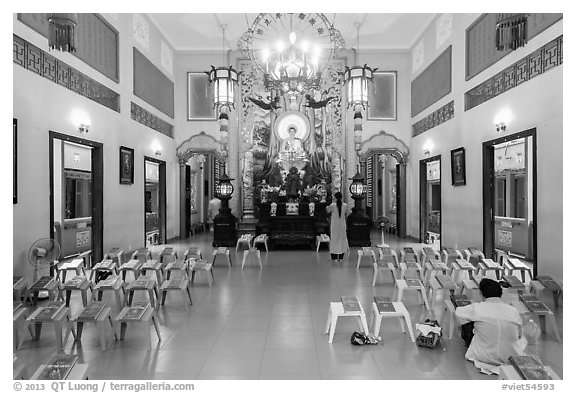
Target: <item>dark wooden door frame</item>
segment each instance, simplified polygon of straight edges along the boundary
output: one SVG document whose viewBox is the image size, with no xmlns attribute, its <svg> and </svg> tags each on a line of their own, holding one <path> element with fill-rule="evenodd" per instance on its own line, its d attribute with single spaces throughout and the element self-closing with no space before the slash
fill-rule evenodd
<svg viewBox="0 0 576 393">
<path fill-rule="evenodd" d="M 143 192 L 144 204 L 144 247 L 146 244 L 146 229 L 145 225 L 146 213 L 146 161 L 155 163 L 159 165 L 159 203 L 160 225 L 160 236 L 162 245 L 167 243 L 167 228 L 166 205 L 166 162 L 158 159 L 147 156 L 144 156 L 143 165 L 144 163 L 144 188 Z"/>
<path fill-rule="evenodd" d="M 419 239 L 420 243 L 424 243 L 424 231 L 423 212 L 426 210 L 425 205 L 426 201 L 427 179 L 426 165 L 428 162 L 439 161 L 440 175 L 440 220 L 439 224 L 440 238 L 440 245 L 441 247 L 443 238 L 442 231 L 442 179 L 442 172 L 441 155 L 437 155 L 432 157 L 420 160 L 419 163 L 419 216 L 420 220 L 419 233 Z"/>
<path fill-rule="evenodd" d="M 537 277 L 537 210 L 537 147 L 536 128 L 532 128 L 527 130 L 495 139 L 483 142 L 482 147 L 482 160 L 483 175 L 482 179 L 483 189 L 483 250 L 486 257 L 494 259 L 494 237 L 495 233 L 494 226 L 494 161 L 493 146 L 499 144 L 523 138 L 532 137 L 532 207 L 533 229 L 532 237 L 533 259 L 533 276 Z"/>
<path fill-rule="evenodd" d="M 54 145 L 54 139 L 57 139 L 82 145 L 92 147 L 91 154 L 92 188 L 92 226 L 91 230 L 92 254 L 92 265 L 103 259 L 103 177 L 104 170 L 103 165 L 103 144 L 98 142 L 52 131 L 49 131 L 49 195 L 50 217 L 50 238 L 54 238 L 54 153 L 53 149 Z"/>
</svg>

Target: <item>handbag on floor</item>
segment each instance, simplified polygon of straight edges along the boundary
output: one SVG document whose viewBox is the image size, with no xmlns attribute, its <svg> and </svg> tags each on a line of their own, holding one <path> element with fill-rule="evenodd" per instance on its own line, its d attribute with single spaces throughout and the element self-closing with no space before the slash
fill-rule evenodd
<svg viewBox="0 0 576 393">
<path fill-rule="evenodd" d="M 354 332 L 351 337 L 350 341 L 352 345 L 365 345 L 370 344 L 374 345 L 379 343 L 379 339 L 371 335 L 366 335 L 365 333 L 359 332 Z"/>
<path fill-rule="evenodd" d="M 415 326 L 419 333 L 416 339 L 416 345 L 431 348 L 436 348 L 440 341 L 442 334 L 440 325 L 437 320 L 426 319 L 425 321 Z"/>
</svg>

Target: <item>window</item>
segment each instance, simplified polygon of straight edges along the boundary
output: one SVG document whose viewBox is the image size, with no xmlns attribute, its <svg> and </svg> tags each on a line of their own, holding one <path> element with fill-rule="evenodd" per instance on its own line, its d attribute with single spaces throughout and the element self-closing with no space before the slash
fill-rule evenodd
<svg viewBox="0 0 576 393">
<path fill-rule="evenodd" d="M 494 215 L 504 217 L 506 216 L 506 178 L 495 178 L 495 208 L 496 210 Z"/>
<path fill-rule="evenodd" d="M 512 215 L 516 218 L 526 218 L 525 213 L 525 204 L 526 200 L 525 195 L 525 175 L 519 176 L 514 176 L 514 211 Z"/>
<path fill-rule="evenodd" d="M 71 219 L 87 217 L 91 217 L 92 203 L 92 195 L 91 174 L 87 172 L 65 169 L 65 219 Z"/>
</svg>

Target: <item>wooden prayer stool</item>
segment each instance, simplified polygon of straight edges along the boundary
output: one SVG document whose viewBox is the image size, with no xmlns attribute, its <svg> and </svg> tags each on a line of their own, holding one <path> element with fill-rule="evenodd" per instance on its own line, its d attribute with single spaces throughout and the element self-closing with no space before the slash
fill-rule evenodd
<svg viewBox="0 0 576 393">
<path fill-rule="evenodd" d="M 68 271 L 71 270 L 75 271 L 76 276 L 82 275 L 86 276 L 85 268 L 84 263 L 84 258 L 78 258 L 71 261 L 64 263 L 57 269 L 61 272 L 62 276 L 61 278 L 61 282 L 66 282 L 66 276 Z"/>
<path fill-rule="evenodd" d="M 477 269 L 469 262 L 464 259 L 456 259 L 456 261 L 451 265 L 449 275 L 453 280 L 457 283 L 462 281 L 461 277 L 462 273 L 468 273 L 468 279 L 472 279 L 472 276 Z"/>
<path fill-rule="evenodd" d="M 512 365 L 501 365 L 500 367 L 498 380 L 525 380 Z M 550 366 L 544 366 L 544 369 L 551 375 L 553 380 L 560 380 L 563 379 L 559 377 Z M 547 382 L 545 381 L 539 381 L 542 382 Z"/>
<path fill-rule="evenodd" d="M 167 264 L 165 269 L 166 277 L 167 281 L 171 278 L 172 272 L 178 272 L 183 277 L 187 280 L 189 279 L 188 274 L 188 263 L 184 261 L 174 261 Z"/>
<path fill-rule="evenodd" d="M 126 281 L 126 276 L 127 272 L 131 271 L 132 272 L 134 276 L 134 280 L 138 279 L 138 278 L 140 274 L 140 269 L 142 264 L 139 260 L 135 259 L 131 259 L 125 263 L 120 266 L 119 271 L 121 272 L 123 281 Z"/>
<path fill-rule="evenodd" d="M 514 271 L 520 271 L 522 282 L 525 282 L 525 272 L 529 272 L 528 273 L 530 280 L 533 280 L 532 272 L 531 269 L 518 259 L 516 258 L 510 258 L 508 257 L 506 262 L 504 264 L 505 268 L 508 269 L 509 274 L 513 274 Z"/>
<path fill-rule="evenodd" d="M 240 236 L 238 239 L 236 245 L 236 251 L 238 251 L 240 246 L 242 245 L 246 245 L 249 249 L 251 247 L 252 239 L 253 238 L 251 234 L 244 234 Z"/>
<path fill-rule="evenodd" d="M 177 255 L 175 249 L 171 247 L 165 247 L 161 253 L 160 256 L 160 261 L 162 265 L 163 269 L 169 263 L 177 260 Z"/>
<path fill-rule="evenodd" d="M 17 301 L 24 300 L 23 297 L 27 297 L 28 293 L 28 286 L 26 280 L 21 276 L 13 276 L 13 300 Z"/>
<path fill-rule="evenodd" d="M 201 272 L 205 272 L 209 286 L 212 286 L 212 282 L 215 282 L 214 275 L 212 267 L 213 267 L 213 262 L 208 262 L 204 260 L 191 260 L 190 269 L 191 273 L 190 282 L 193 284 L 195 278 L 196 272 L 200 271 Z"/>
<path fill-rule="evenodd" d="M 459 288 L 449 275 L 437 275 L 434 279 L 430 280 L 430 302 L 433 303 L 436 299 L 438 291 L 447 295 L 446 298 L 448 298 L 450 294 L 456 292 Z M 445 284 L 441 284 L 442 281 Z"/>
<path fill-rule="evenodd" d="M 559 306 L 559 299 L 563 294 L 563 290 L 561 285 L 554 280 L 549 276 L 539 276 L 537 279 L 530 282 L 530 292 L 534 292 L 538 297 L 542 296 L 544 292 L 551 292 L 553 296 L 554 304 L 555 308 Z"/>
<path fill-rule="evenodd" d="M 468 247 L 470 248 L 464 250 L 463 255 L 467 262 L 471 263 L 475 268 L 477 268 L 479 263 L 482 259 L 485 259 L 485 256 L 483 252 L 478 249 L 474 247 Z"/>
<path fill-rule="evenodd" d="M 142 263 L 143 264 L 147 261 L 152 259 L 152 254 L 151 252 L 148 248 L 144 247 L 134 251 L 131 256 L 131 259 L 136 259 Z"/>
<path fill-rule="evenodd" d="M 76 363 L 72 368 L 67 376 L 66 376 L 65 380 L 88 380 L 89 378 L 88 372 L 89 364 L 83 363 Z M 43 372 L 47 365 L 44 364 L 39 366 L 39 367 L 31 377 L 30 380 L 37 380 L 41 377 Z"/>
<path fill-rule="evenodd" d="M 268 252 L 268 235 L 263 233 L 255 237 L 253 241 L 253 245 L 252 246 L 256 248 L 258 244 L 263 244 L 265 248 L 266 252 Z"/>
<path fill-rule="evenodd" d="M 82 276 L 77 276 L 67 282 L 65 282 L 61 290 L 65 292 L 66 296 L 65 295 L 66 303 L 66 307 L 69 307 L 70 305 L 71 292 L 76 290 L 81 292 L 82 303 L 85 308 L 88 302 L 88 289 L 92 290 L 92 284 L 86 277 Z M 77 277 L 79 281 L 76 281 Z"/>
<path fill-rule="evenodd" d="M 480 299 L 480 291 L 477 283 L 473 280 L 468 279 L 464 279 L 462 282 L 461 293 L 466 295 L 472 300 L 476 300 Z"/>
<path fill-rule="evenodd" d="M 400 324 L 401 329 L 403 333 L 406 333 L 406 327 L 408 331 L 412 342 L 415 342 L 415 339 L 412 327 L 410 316 L 406 308 L 402 302 L 392 302 L 395 310 L 394 312 L 379 312 L 375 301 L 372 304 L 372 314 L 371 325 L 373 328 L 373 335 L 377 337 L 380 336 L 380 332 L 381 324 L 383 318 L 397 318 Z"/>
<path fill-rule="evenodd" d="M 501 279 L 501 275 L 504 274 L 504 268 L 500 265 L 491 259 L 483 258 L 478 264 L 476 274 L 481 274 L 486 277 L 489 271 L 494 272 L 496 280 L 498 281 Z"/>
<path fill-rule="evenodd" d="M 411 250 L 402 249 L 400 252 L 401 256 L 400 257 L 400 263 L 409 262 L 415 262 L 420 265 L 422 266 L 421 263 L 420 259 L 418 255 L 414 250 L 410 248 Z"/>
<path fill-rule="evenodd" d="M 91 265 L 92 256 L 92 252 L 91 250 L 87 250 L 78 254 L 77 258 L 80 258 L 84 260 L 84 266 L 86 267 L 90 267 Z"/>
<path fill-rule="evenodd" d="M 162 295 L 161 305 L 164 306 L 167 294 L 168 291 L 172 291 L 177 290 L 181 292 L 183 298 L 184 304 L 188 305 L 188 299 L 191 306 L 193 304 L 189 288 L 189 282 L 187 277 L 184 278 L 180 277 L 172 277 L 172 278 L 165 280 L 160 287 L 161 297 Z"/>
<path fill-rule="evenodd" d="M 62 350 L 65 343 L 63 340 L 63 336 L 71 320 L 70 315 L 70 310 L 67 306 L 61 310 L 51 319 L 37 318 L 38 313 L 42 310 L 40 306 L 26 319 L 24 329 L 29 328 L 34 324 L 34 334 L 32 340 L 37 342 L 40 338 L 43 324 L 51 323 L 53 324 L 56 340 L 56 346 L 58 350 Z M 74 328 L 72 328 L 72 333 L 75 338 L 76 336 L 76 332 Z M 67 340 L 68 335 L 64 336 Z M 22 335 L 19 339 L 23 340 Z M 20 347 L 22 342 L 17 346 Z"/>
<path fill-rule="evenodd" d="M 93 300 L 102 301 L 102 296 L 104 291 L 113 291 L 114 293 L 118 310 L 122 309 L 124 301 L 121 296 L 125 296 L 124 281 L 118 276 L 110 276 L 107 280 L 102 280 L 92 289 Z M 108 283 L 111 281 L 114 283 L 110 285 Z"/>
<path fill-rule="evenodd" d="M 443 260 L 444 263 L 450 268 L 453 263 L 456 259 L 462 259 L 464 258 L 462 254 L 459 250 L 452 248 L 443 248 L 442 252 L 441 253 Z"/>
<path fill-rule="evenodd" d="M 391 256 L 388 256 L 388 259 L 383 259 L 379 260 L 372 265 L 374 270 L 373 275 L 373 281 L 372 286 L 375 286 L 377 278 L 380 272 L 388 271 L 391 273 L 394 283 L 397 278 L 396 273 L 396 269 L 392 261 Z"/>
<path fill-rule="evenodd" d="M 392 248 L 380 248 L 378 249 L 379 255 L 379 260 L 383 260 L 389 256 L 393 258 L 392 262 L 397 269 L 399 266 L 399 262 L 398 257 L 396 251 L 391 249 Z"/>
<path fill-rule="evenodd" d="M 230 267 L 232 267 L 232 264 L 230 254 L 230 250 L 229 250 L 225 247 L 217 247 L 219 248 L 213 250 L 213 254 L 212 265 L 215 266 L 215 262 L 218 255 L 223 255 L 227 258 L 229 266 Z"/>
<path fill-rule="evenodd" d="M 58 299 L 62 299 L 62 296 L 60 292 L 60 281 L 58 276 L 51 277 L 50 281 L 46 282 L 46 285 L 40 286 L 43 279 L 49 276 L 44 276 L 35 281 L 30 287 L 29 293 L 31 294 L 32 298 L 32 305 L 36 305 L 38 301 L 39 292 L 44 290 L 48 292 L 50 300 Z"/>
<path fill-rule="evenodd" d="M 260 250 L 252 246 L 249 250 L 245 250 L 243 254 L 242 267 L 240 268 L 244 269 L 246 262 L 250 256 L 256 256 L 257 259 L 261 270 L 262 268 L 262 264 L 260 254 Z"/>
<path fill-rule="evenodd" d="M 23 339 L 19 334 L 24 334 L 26 324 L 26 320 L 30 314 L 30 308 L 21 307 L 14 311 L 13 312 L 13 351 L 15 352 L 20 348 L 20 344 Z M 28 324 L 28 330 L 30 334 L 32 339 L 34 339 L 34 333 L 32 329 L 32 326 Z"/>
<path fill-rule="evenodd" d="M 425 246 L 427 247 L 423 247 L 422 252 L 422 256 L 421 260 L 424 265 L 429 261 L 434 261 L 441 262 L 441 256 L 439 252 L 435 251 L 430 247 Z"/>
<path fill-rule="evenodd" d="M 360 264 L 361 260 L 363 257 L 367 257 L 372 259 L 372 263 L 377 263 L 376 255 L 374 251 L 371 247 L 362 247 L 361 249 L 357 250 L 357 256 L 358 254 L 357 263 L 357 267 L 355 268 L 359 269 Z"/>
<path fill-rule="evenodd" d="M 424 282 L 424 275 L 423 271 L 421 267 L 417 262 L 413 261 L 408 261 L 410 262 L 401 262 L 400 265 L 400 279 L 404 279 L 408 273 L 413 274 L 411 273 L 416 272 L 419 278 Z"/>
<path fill-rule="evenodd" d="M 321 244 L 327 244 L 329 247 L 330 239 L 329 235 L 325 234 L 321 234 L 317 236 L 316 237 L 316 252 L 319 252 L 319 247 L 320 249 Z"/>
<path fill-rule="evenodd" d="M 118 275 L 117 264 L 114 259 L 105 259 L 100 262 L 94 265 L 95 266 L 91 269 L 90 280 L 97 284 L 101 280 L 98 277 L 98 272 L 108 272 L 113 275 Z"/>
<path fill-rule="evenodd" d="M 429 303 L 426 294 L 426 290 L 420 279 L 418 285 L 408 285 L 407 279 L 398 279 L 395 283 L 394 291 L 392 296 L 393 300 L 395 297 L 397 302 L 401 302 L 405 291 L 415 291 L 418 295 L 420 304 L 425 304 L 426 309 L 430 309 Z"/>
<path fill-rule="evenodd" d="M 76 336 L 74 341 L 82 342 L 81 341 L 84 323 L 94 323 L 96 326 L 98 331 L 102 350 L 105 352 L 109 335 L 107 334 L 108 326 L 110 326 L 110 330 L 115 340 L 118 340 L 117 331 L 117 327 L 111 315 L 111 307 L 105 306 L 96 317 L 90 316 L 85 317 L 81 315 L 85 308 L 82 308 L 75 318 L 73 318 L 68 326 L 66 337 L 67 338 L 74 324 L 76 324 Z"/>
<path fill-rule="evenodd" d="M 337 322 L 339 317 L 354 317 L 358 322 L 360 328 L 365 334 L 369 334 L 366 316 L 361 304 L 360 305 L 360 311 L 351 311 L 345 312 L 342 302 L 330 302 L 326 327 L 325 334 L 329 334 L 329 339 L 328 343 L 332 344 L 334 336 Z"/>
<path fill-rule="evenodd" d="M 189 247 L 184 254 L 184 260 L 186 261 L 191 258 L 201 259 L 203 258 L 202 253 L 200 249 L 196 247 Z"/>
<path fill-rule="evenodd" d="M 123 258 L 124 250 L 123 250 L 119 248 L 113 248 L 104 254 L 104 259 L 110 259 L 114 260 L 117 266 L 121 265 L 123 261 Z"/>
<path fill-rule="evenodd" d="M 455 309 L 454 305 L 450 299 L 445 299 L 444 302 L 444 312 L 442 316 L 441 326 L 442 324 L 443 326 L 444 319 L 448 318 L 448 339 L 451 340 L 453 336 L 453 334 L 455 323 Z"/>
<path fill-rule="evenodd" d="M 156 281 L 146 278 L 147 279 L 140 278 L 129 283 L 126 289 L 125 305 L 131 306 L 135 291 L 143 291 L 147 293 L 151 304 L 153 308 L 157 307 L 156 299 L 160 300 L 158 294 L 158 289 Z"/>
<path fill-rule="evenodd" d="M 434 260 L 428 260 L 425 262 L 424 273 L 424 278 L 428 284 L 432 278 L 432 275 L 437 273 L 444 274 L 448 274 L 449 269 L 446 264 L 442 262 L 438 259 L 439 260 L 432 259 Z"/>
<path fill-rule="evenodd" d="M 162 342 L 161 341 L 161 337 L 159 325 L 157 319 L 157 317 L 154 306 L 147 308 L 143 315 L 137 320 L 131 319 L 126 319 L 125 316 L 130 307 L 124 307 L 116 318 L 116 322 L 120 323 L 120 340 L 124 340 L 126 335 L 127 325 L 130 323 L 144 325 L 146 333 L 145 335 L 147 340 L 149 350 L 153 348 L 152 347 L 150 329 L 153 324 L 158 338 L 158 343 Z"/>
<path fill-rule="evenodd" d="M 150 259 L 148 260 L 147 260 L 141 265 L 140 270 L 141 274 L 145 276 L 148 271 L 153 271 L 155 274 L 158 285 L 162 284 L 163 280 L 162 264 L 157 260 L 155 259 Z"/>
<path fill-rule="evenodd" d="M 537 316 L 542 334 L 546 334 L 546 326 L 548 321 L 553 331 L 556 338 L 559 343 L 561 342 L 561 338 L 555 317 L 554 313 L 550 310 L 540 311 L 538 312 L 530 311 L 522 301 L 513 301 L 512 305 L 517 309 L 521 316 L 529 317 L 531 315 Z"/>
</svg>

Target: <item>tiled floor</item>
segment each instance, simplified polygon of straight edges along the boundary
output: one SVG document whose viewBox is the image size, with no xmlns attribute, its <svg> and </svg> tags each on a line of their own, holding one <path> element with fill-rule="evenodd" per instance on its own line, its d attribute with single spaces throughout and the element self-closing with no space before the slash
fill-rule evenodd
<svg viewBox="0 0 576 393">
<path fill-rule="evenodd" d="M 245 379 L 294 379 L 497 379 L 478 373 L 471 363 L 464 360 L 465 349 L 456 333 L 453 339 L 443 338 L 438 349 L 418 348 L 400 328 L 395 319 L 383 320 L 381 332 L 382 341 L 380 345 L 359 347 L 349 344 L 350 334 L 359 328 L 354 321 L 340 319 L 332 345 L 324 333 L 329 301 L 339 301 L 341 295 L 356 295 L 368 313 L 374 295 L 391 296 L 394 288 L 390 277 L 381 278 L 372 288 L 372 267 L 367 262 L 356 270 L 356 249 L 340 263 L 331 262 L 325 247 L 318 253 L 308 250 L 280 250 L 262 253 L 263 270 L 253 265 L 240 270 L 242 253 L 232 251 L 233 268 L 221 263 L 214 268 L 216 283 L 210 288 L 202 275 L 198 277 L 192 288 L 193 307 L 185 307 L 179 294 L 169 292 L 166 305 L 158 311 L 162 338 L 161 343 L 152 335 L 153 351 L 145 348 L 144 330 L 129 327 L 125 341 L 113 341 L 107 352 L 100 349 L 97 332 L 94 326 L 85 327 L 81 344 L 68 340 L 64 351 L 78 354 L 81 362 L 90 364 L 89 375 L 91 379 Z M 56 350 L 52 329 L 44 329 L 41 339 L 35 343 L 27 336 L 22 349 L 16 352 L 18 363 L 25 363 L 30 374 Z M 562 377 L 562 346 L 549 335 L 543 335 L 537 345 L 529 347 L 529 351 L 537 354 Z M 189 245 L 200 246 L 205 257 L 212 253 L 210 234 L 195 235 L 190 241 L 173 243 L 180 255 Z M 415 294 L 407 294 L 403 299 L 414 324 L 427 316 L 425 308 L 419 305 Z M 387 242 L 396 250 L 408 244 L 388 235 Z M 80 296 L 74 293 L 71 306 L 73 311 L 80 307 Z M 562 330 L 562 307 L 556 310 L 558 324 Z M 380 233 L 374 232 L 373 245 L 380 243 Z M 440 299 L 434 302 L 435 311 L 440 312 Z M 112 300 L 111 294 L 106 294 L 104 300 Z M 423 245 L 417 244 L 415 248 L 420 250 Z"/>
</svg>

